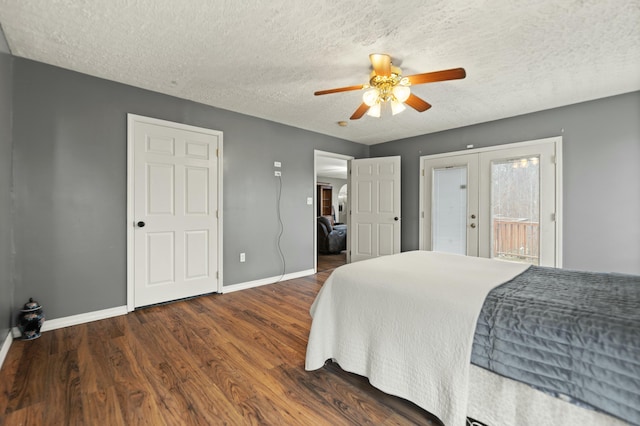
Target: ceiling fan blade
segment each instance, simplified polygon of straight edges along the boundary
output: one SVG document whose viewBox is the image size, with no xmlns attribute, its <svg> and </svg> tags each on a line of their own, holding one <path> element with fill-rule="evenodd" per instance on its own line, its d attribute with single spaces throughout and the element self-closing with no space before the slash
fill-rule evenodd
<svg viewBox="0 0 640 426">
<path fill-rule="evenodd" d="M 370 108 L 367 104 L 363 103 L 362 103 L 356 110 L 349 119 L 354 120 L 360 119 Z"/>
<path fill-rule="evenodd" d="M 379 76 L 391 76 L 391 57 L 386 54 L 370 54 L 370 60 L 372 64 L 375 73 Z"/>
<path fill-rule="evenodd" d="M 465 78 L 466 72 L 463 67 L 445 70 L 412 75 L 407 77 L 412 85 L 428 83 L 448 80 L 461 79 Z"/>
<path fill-rule="evenodd" d="M 417 96 L 413 94 L 410 94 L 409 98 L 405 101 L 405 103 L 419 112 L 421 112 L 425 111 L 430 108 L 431 108 L 431 105 L 422 99 Z"/>
<path fill-rule="evenodd" d="M 365 86 L 363 85 L 354 85 L 356 86 L 351 86 L 332 89 L 318 91 L 314 92 L 314 95 L 318 96 L 328 94 L 342 92 L 358 90 L 360 90 Z"/>
</svg>

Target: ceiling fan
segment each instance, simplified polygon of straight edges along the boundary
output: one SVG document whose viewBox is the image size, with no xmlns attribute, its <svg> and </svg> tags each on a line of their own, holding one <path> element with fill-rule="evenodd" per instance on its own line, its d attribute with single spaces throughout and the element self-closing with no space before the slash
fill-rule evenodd
<svg viewBox="0 0 640 426">
<path fill-rule="evenodd" d="M 350 117 L 351 121 L 359 119 L 365 114 L 375 117 L 380 117 L 382 109 L 390 107 L 393 115 L 403 111 L 405 103 L 419 112 L 425 111 L 432 106 L 417 96 L 411 93 L 410 86 L 420 84 L 465 78 L 467 72 L 462 68 L 458 68 L 412 75 L 403 77 L 401 69 L 391 64 L 391 57 L 387 54 L 369 54 L 373 70 L 368 84 L 358 85 L 318 91 L 313 94 L 317 96 L 334 93 L 366 89 L 363 95 L 363 102 Z"/>
</svg>

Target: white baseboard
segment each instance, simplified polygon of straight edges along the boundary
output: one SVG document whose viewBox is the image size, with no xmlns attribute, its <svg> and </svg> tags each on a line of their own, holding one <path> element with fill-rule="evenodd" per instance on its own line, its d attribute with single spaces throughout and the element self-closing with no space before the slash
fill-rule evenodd
<svg viewBox="0 0 640 426">
<path fill-rule="evenodd" d="M 13 340 L 12 332 L 8 332 L 7 336 L 0 349 L 0 369 L 1 369 Z"/>
<path fill-rule="evenodd" d="M 222 287 L 222 293 L 228 293 L 232 292 L 261 286 L 271 284 L 278 282 L 302 277 L 312 275 L 315 273 L 314 269 L 305 270 L 293 273 L 287 274 L 281 277 L 280 275 L 268 278 L 242 283 L 235 284 Z"/>
<path fill-rule="evenodd" d="M 46 318 L 41 330 L 41 332 L 44 332 L 52 330 L 99 320 L 126 314 L 128 314 L 127 305 L 96 311 L 48 320 Z M 18 328 L 14 326 L 13 331 L 13 337 L 18 338 L 21 334 Z"/>
</svg>

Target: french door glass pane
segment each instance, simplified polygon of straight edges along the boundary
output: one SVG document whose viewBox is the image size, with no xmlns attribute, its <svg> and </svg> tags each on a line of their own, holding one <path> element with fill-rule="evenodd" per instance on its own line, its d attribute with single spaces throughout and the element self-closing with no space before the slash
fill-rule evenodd
<svg viewBox="0 0 640 426">
<path fill-rule="evenodd" d="M 467 167 L 452 167 L 452 168 L 433 169 L 433 178 L 432 245 L 432 250 L 437 251 L 466 255 L 467 241 L 466 227 L 467 205 Z"/>
<path fill-rule="evenodd" d="M 504 160 L 493 161 L 491 168 L 491 202 L 492 244 L 491 257 L 514 261 L 518 261 L 538 265 L 540 253 L 539 244 L 540 234 L 539 227 L 540 193 L 540 162 L 537 156 Z"/>
</svg>

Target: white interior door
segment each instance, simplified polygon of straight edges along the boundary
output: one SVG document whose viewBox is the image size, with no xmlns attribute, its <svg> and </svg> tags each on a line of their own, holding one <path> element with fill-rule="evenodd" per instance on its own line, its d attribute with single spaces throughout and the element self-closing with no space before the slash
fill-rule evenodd
<svg viewBox="0 0 640 426">
<path fill-rule="evenodd" d="M 129 236 L 131 247 L 129 259 L 132 280 L 129 304 L 133 308 L 219 291 L 220 287 L 221 223 L 219 216 L 220 207 L 219 156 L 222 140 L 221 132 L 129 115 L 130 169 L 130 209 Z"/>
<path fill-rule="evenodd" d="M 400 208 L 401 195 L 400 156 L 350 160 L 350 203 L 351 219 L 349 224 L 351 261 L 357 261 L 400 252 L 401 233 Z"/>
</svg>

